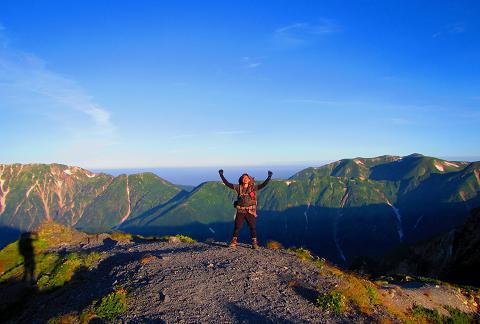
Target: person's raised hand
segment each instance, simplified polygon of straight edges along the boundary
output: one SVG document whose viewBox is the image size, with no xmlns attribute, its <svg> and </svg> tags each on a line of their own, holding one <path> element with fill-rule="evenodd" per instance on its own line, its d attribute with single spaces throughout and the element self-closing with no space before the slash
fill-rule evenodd
<svg viewBox="0 0 480 324">
<path fill-rule="evenodd" d="M 273 174 L 273 172 L 269 170 L 268 172 L 268 176 L 270 176 L 270 178 Z"/>
<path fill-rule="evenodd" d="M 222 175 L 224 171 L 222 170 L 224 169 L 221 169 L 218 171 L 220 175 Z"/>
</svg>

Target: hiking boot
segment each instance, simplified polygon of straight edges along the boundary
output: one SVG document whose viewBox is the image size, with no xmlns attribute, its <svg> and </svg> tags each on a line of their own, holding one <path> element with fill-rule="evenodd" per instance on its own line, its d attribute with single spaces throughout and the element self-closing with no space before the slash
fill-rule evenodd
<svg viewBox="0 0 480 324">
<path fill-rule="evenodd" d="M 231 248 L 236 248 L 237 246 L 237 237 L 233 237 L 229 246 Z"/>
<path fill-rule="evenodd" d="M 257 241 L 257 239 L 256 238 L 252 238 L 252 249 L 258 249 L 259 247 Z"/>
</svg>

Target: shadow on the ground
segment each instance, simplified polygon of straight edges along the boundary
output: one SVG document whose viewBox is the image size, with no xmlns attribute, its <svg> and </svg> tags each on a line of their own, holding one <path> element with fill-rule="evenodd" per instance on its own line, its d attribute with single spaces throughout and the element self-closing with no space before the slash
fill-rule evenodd
<svg viewBox="0 0 480 324">
<path fill-rule="evenodd" d="M 111 251 L 116 253 L 100 261 L 97 267 L 93 269 L 82 267 L 76 270 L 72 278 L 63 286 L 54 290 L 40 292 L 37 288 L 26 289 L 21 281 L 17 279 L 0 284 L 0 321 L 28 322 L 33 318 L 40 320 L 47 320 L 54 317 L 74 312 L 80 312 L 88 306 L 95 300 L 99 300 L 108 293 L 112 292 L 117 280 L 126 280 L 133 274 L 139 271 L 142 266 L 141 260 L 152 255 L 158 256 L 175 255 L 183 253 L 198 252 L 208 249 L 208 245 L 177 243 L 153 250 L 137 251 L 129 251 L 129 247 L 118 245 L 116 240 L 105 239 L 102 245 L 70 252 L 79 252 L 86 253 Z M 118 268 L 119 275 L 115 277 L 111 275 L 114 268 Z M 56 306 L 60 298 L 62 302 L 62 307 Z M 61 254 L 65 254 L 65 251 L 57 251 Z M 125 265 L 129 265 L 128 270 Z"/>
<path fill-rule="evenodd" d="M 308 301 L 314 304 L 315 304 L 318 293 L 314 288 L 308 286 L 301 283 L 293 286 L 293 291 Z"/>
<path fill-rule="evenodd" d="M 279 278 L 284 282 L 298 295 L 308 301 L 314 304 L 316 303 L 316 299 L 319 293 L 313 286 L 307 283 L 300 281 L 292 275 L 281 275 L 280 273 Z"/>
<path fill-rule="evenodd" d="M 236 323 L 279 323 L 293 323 L 295 322 L 273 315 L 266 315 L 249 309 L 243 306 L 238 305 L 231 303 L 226 306 L 234 319 L 233 322 Z"/>
</svg>

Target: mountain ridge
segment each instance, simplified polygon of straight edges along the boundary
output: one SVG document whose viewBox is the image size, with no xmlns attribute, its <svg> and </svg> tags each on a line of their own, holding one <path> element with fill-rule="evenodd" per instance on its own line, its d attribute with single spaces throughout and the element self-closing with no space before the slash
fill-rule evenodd
<svg viewBox="0 0 480 324">
<path fill-rule="evenodd" d="M 454 162 L 416 154 L 403 157 L 387 155 L 371 158 L 344 159 L 318 167 L 305 168 L 287 179 L 273 179 L 269 185 L 259 193 L 259 211 L 258 224 L 260 240 L 276 239 L 286 245 L 305 246 L 335 262 L 348 264 L 361 255 L 380 255 L 403 241 L 416 241 L 447 231 L 462 223 L 472 208 L 479 206 L 480 162 Z M 214 238 L 221 240 L 229 240 L 234 213 L 231 203 L 235 198 L 235 193 L 216 181 L 207 181 L 187 192 L 152 173 L 112 176 L 105 174 L 94 174 L 84 169 L 57 164 L 45 165 L 40 164 L 28 165 L 15 164 L 10 166 L 0 165 L 0 201 L 3 211 L 0 215 L 0 225 L 29 230 L 44 219 L 50 219 L 88 231 L 103 231 L 117 229 L 139 234 L 165 234 L 184 233 L 200 239 Z M 13 173 L 8 168 L 22 171 L 12 178 L 4 175 Z M 58 185 L 59 181 L 68 184 L 68 190 Z M 12 181 L 17 181 L 17 188 L 8 187 Z M 38 174 L 32 174 L 30 170 L 35 169 Z"/>
</svg>

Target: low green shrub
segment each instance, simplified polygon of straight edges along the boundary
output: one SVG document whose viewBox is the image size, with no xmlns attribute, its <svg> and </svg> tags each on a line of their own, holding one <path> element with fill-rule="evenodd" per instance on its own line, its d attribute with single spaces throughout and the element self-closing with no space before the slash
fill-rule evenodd
<svg viewBox="0 0 480 324">
<path fill-rule="evenodd" d="M 463 312 L 456 308 L 447 305 L 443 307 L 449 312 L 450 316 L 450 317 L 445 319 L 445 322 L 450 324 L 463 324 L 474 323 L 475 319 L 473 315 Z"/>
<path fill-rule="evenodd" d="M 266 247 L 270 249 L 277 250 L 282 249 L 283 247 L 278 241 L 270 240 L 267 243 Z"/>
<path fill-rule="evenodd" d="M 191 237 L 179 234 L 175 235 L 175 237 L 177 237 L 181 242 L 186 243 L 193 243 L 197 242 L 193 239 Z"/>
<path fill-rule="evenodd" d="M 378 304 L 379 302 L 379 297 L 378 290 L 372 285 L 366 285 L 366 287 L 369 299 L 371 304 L 374 305 Z"/>
<path fill-rule="evenodd" d="M 302 247 L 298 248 L 291 248 L 287 249 L 287 251 L 295 253 L 297 257 L 303 261 L 312 261 L 314 258 L 310 251 Z"/>
<path fill-rule="evenodd" d="M 340 292 L 334 290 L 329 292 L 320 294 L 316 299 L 317 306 L 321 308 L 325 311 L 330 311 L 339 314 L 344 312 L 346 308 L 346 297 Z"/>
<path fill-rule="evenodd" d="M 429 309 L 424 307 L 420 305 L 415 304 L 412 308 L 412 315 L 415 320 L 420 321 L 425 321 L 429 323 L 442 323 L 442 317 L 436 309 Z"/>
<path fill-rule="evenodd" d="M 98 317 L 106 319 L 112 319 L 124 313 L 127 309 L 127 294 L 126 290 L 122 289 L 118 289 L 107 295 L 102 298 L 100 302 L 94 302 L 92 309 L 93 311 Z"/>
</svg>

